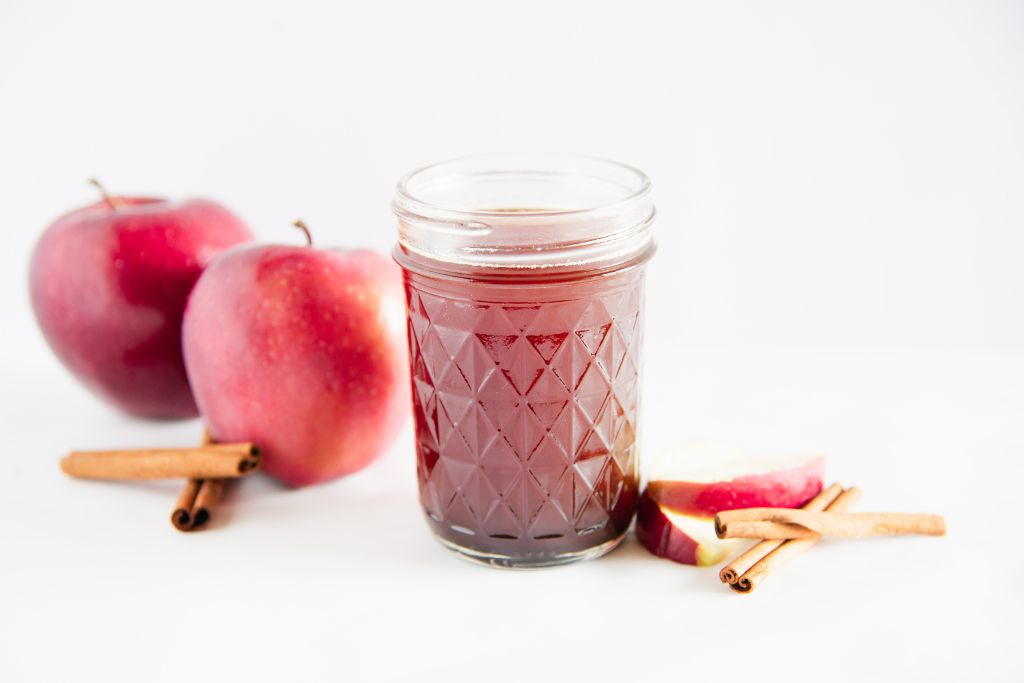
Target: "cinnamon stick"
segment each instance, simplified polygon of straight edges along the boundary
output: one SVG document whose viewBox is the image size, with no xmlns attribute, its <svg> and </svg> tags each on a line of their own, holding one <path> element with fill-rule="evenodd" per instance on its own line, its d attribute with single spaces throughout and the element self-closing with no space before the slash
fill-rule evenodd
<svg viewBox="0 0 1024 683">
<path fill-rule="evenodd" d="M 180 531 L 187 531 L 191 529 L 193 525 L 192 510 L 203 481 L 196 479 L 188 479 L 184 488 L 179 496 L 171 516 L 171 521 L 174 527 Z"/>
<path fill-rule="evenodd" d="M 749 593 L 759 586 L 772 572 L 812 546 L 819 540 L 820 537 L 781 541 L 780 545 L 753 564 L 734 582 L 730 583 L 730 587 L 739 593 Z M 859 499 L 861 495 L 860 489 L 853 487 L 842 492 L 826 509 L 829 514 L 836 514 L 848 511 Z"/>
<path fill-rule="evenodd" d="M 720 578 L 723 583 L 735 584 L 746 571 L 764 557 L 786 542 L 785 540 L 774 539 L 761 541 L 733 560 L 720 571 Z M 823 511 L 836 500 L 844 490 L 839 483 L 835 483 L 824 489 L 816 496 L 804 505 L 801 509 L 812 511 Z"/>
<path fill-rule="evenodd" d="M 141 449 L 110 451 L 84 451 L 72 452 L 61 461 L 61 469 L 70 476 L 94 479 L 150 479 L 181 478 L 204 479 L 245 476 L 260 468 L 260 450 L 250 443 L 231 444 L 212 444 L 194 448 Z"/>
<path fill-rule="evenodd" d="M 921 534 L 926 535 L 945 535 L 945 521 L 941 516 L 921 513 L 844 513 L 828 511 L 820 512 L 779 508 L 750 508 L 720 512 L 715 519 L 716 534 L 721 538 L 795 539 L 822 536 L 857 538 L 884 535 Z"/>
<path fill-rule="evenodd" d="M 226 482 L 226 479 L 208 479 L 203 481 L 195 500 L 191 513 L 192 519 L 192 529 L 202 526 L 209 520 L 211 512 L 219 502 Z"/>
<path fill-rule="evenodd" d="M 202 526 L 209 520 L 212 510 L 220 501 L 226 481 L 225 479 L 208 479 L 202 481 L 191 511 L 192 523 L 190 531 Z M 203 428 L 202 441 L 203 446 L 217 443 L 210 433 L 208 428 Z"/>
</svg>

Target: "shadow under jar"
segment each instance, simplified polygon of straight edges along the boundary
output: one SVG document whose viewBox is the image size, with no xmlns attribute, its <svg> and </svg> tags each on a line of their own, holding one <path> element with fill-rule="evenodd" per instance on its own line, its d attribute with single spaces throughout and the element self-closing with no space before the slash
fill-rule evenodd
<svg viewBox="0 0 1024 683">
<path fill-rule="evenodd" d="M 411 173 L 399 182 L 393 206 L 399 222 L 399 240 L 393 255 L 404 270 L 420 496 L 431 530 L 442 544 L 474 560 L 505 567 L 551 566 L 599 556 L 616 547 L 627 531 L 637 504 L 639 479 L 637 437 L 644 270 L 655 249 L 651 229 L 655 213 L 648 178 L 638 170 L 614 162 L 586 157 L 502 155 L 474 157 L 437 164 Z"/>
</svg>

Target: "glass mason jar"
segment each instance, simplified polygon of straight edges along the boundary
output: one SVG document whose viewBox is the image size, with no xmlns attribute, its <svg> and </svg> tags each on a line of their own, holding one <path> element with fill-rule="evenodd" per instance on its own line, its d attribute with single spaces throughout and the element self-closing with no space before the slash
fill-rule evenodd
<svg viewBox="0 0 1024 683">
<path fill-rule="evenodd" d="M 637 437 L 644 270 L 655 249 L 652 234 L 654 210 L 649 179 L 637 169 L 606 160 L 568 156 L 499 155 L 474 157 L 440 163 L 411 173 L 399 182 L 393 204 L 400 227 L 394 257 L 404 270 L 420 495 L 430 528 L 442 544 L 470 558 L 493 565 L 515 567 L 550 566 L 603 555 L 623 540 L 636 508 L 639 481 Z"/>
</svg>

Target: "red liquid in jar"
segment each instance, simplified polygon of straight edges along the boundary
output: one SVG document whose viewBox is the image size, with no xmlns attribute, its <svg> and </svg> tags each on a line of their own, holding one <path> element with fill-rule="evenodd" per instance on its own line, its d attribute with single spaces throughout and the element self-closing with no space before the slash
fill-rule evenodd
<svg viewBox="0 0 1024 683">
<path fill-rule="evenodd" d="M 636 448 L 643 275 L 643 264 L 608 273 L 563 273 L 545 281 L 503 273 L 502 279 L 450 278 L 405 271 L 417 452 L 417 468 L 421 500 L 433 531 L 442 541 L 499 564 L 510 558 L 517 564 L 539 564 L 615 542 L 627 531 L 638 499 L 638 460 Z"/>
</svg>

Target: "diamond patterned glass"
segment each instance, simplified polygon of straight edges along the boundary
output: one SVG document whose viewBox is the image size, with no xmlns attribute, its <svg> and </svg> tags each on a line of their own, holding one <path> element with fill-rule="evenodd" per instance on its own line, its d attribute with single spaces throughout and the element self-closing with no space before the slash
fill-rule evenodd
<svg viewBox="0 0 1024 683">
<path fill-rule="evenodd" d="M 613 274 L 544 284 L 517 282 L 498 285 L 437 278 L 405 272 L 417 450 L 417 466 L 421 500 L 433 531 L 443 542 L 473 556 L 500 564 L 549 564 L 618 542 L 629 526 L 637 502 L 638 468 L 636 445 L 641 334 L 643 266 L 635 266 Z"/>
</svg>

